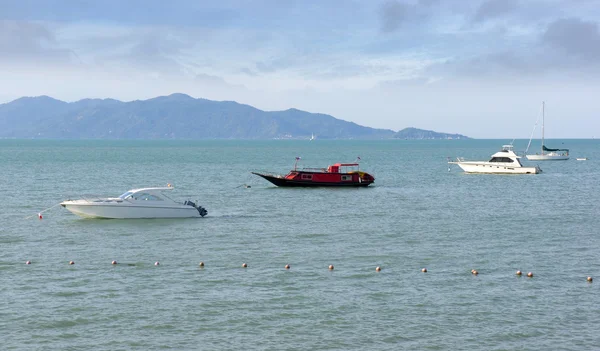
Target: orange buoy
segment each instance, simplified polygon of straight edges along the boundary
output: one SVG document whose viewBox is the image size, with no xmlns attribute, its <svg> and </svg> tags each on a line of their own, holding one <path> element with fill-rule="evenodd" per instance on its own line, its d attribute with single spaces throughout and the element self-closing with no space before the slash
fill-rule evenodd
<svg viewBox="0 0 600 351">
<path fill-rule="evenodd" d="M 75 262 L 71 260 L 70 262 L 69 260 L 69 265 L 74 265 L 75 263 Z"/>
<path fill-rule="evenodd" d="M 517 276 L 521 276 L 522 274 L 523 273 L 519 270 L 517 270 L 516 274 Z"/>
<path fill-rule="evenodd" d="M 533 273 L 532 272 L 528 272 L 527 275 L 527 277 L 531 277 L 529 278 L 533 277 Z"/>
<path fill-rule="evenodd" d="M 117 262 L 118 261 L 114 260 L 110 263 L 113 265 L 117 265 Z"/>
<path fill-rule="evenodd" d="M 200 267 L 204 267 L 205 263 L 204 265 L 204 262 L 201 261 L 199 264 Z"/>
<path fill-rule="evenodd" d="M 428 271 L 427 268 L 422 268 L 422 270 L 421 271 L 425 273 Z"/>
<path fill-rule="evenodd" d="M 379 267 L 376 267 L 376 271 L 379 272 L 381 271 L 381 267 L 377 266 Z"/>
<path fill-rule="evenodd" d="M 478 275 L 478 271 L 474 269 L 471 271 L 473 275 Z"/>
<path fill-rule="evenodd" d="M 159 266 L 160 264 L 157 260 L 154 264 L 155 266 Z"/>
<path fill-rule="evenodd" d="M 594 279 L 590 276 L 588 276 L 587 279 L 588 282 L 592 282 L 593 280 Z"/>
<path fill-rule="evenodd" d="M 247 264 L 245 263 L 243 263 L 242 266 L 243 268 L 247 268 Z"/>
<path fill-rule="evenodd" d="M 27 262 L 24 264 L 29 265 L 31 264 L 31 261 L 27 260 L 29 261 L 25 261 Z"/>
<path fill-rule="evenodd" d="M 288 264 L 286 264 L 285 267 L 285 269 L 290 269 L 290 265 Z"/>
<path fill-rule="evenodd" d="M 334 268 L 334 266 L 333 265 L 329 265 L 328 269 L 329 267 L 329 270 L 333 270 Z"/>
</svg>

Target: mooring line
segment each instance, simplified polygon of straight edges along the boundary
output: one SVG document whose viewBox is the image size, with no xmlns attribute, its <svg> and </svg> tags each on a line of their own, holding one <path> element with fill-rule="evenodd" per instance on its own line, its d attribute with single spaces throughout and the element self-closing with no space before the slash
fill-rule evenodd
<svg viewBox="0 0 600 351">
<path fill-rule="evenodd" d="M 40 214 L 45 212 L 61 204 L 62 203 L 58 203 L 44 210 L 39 212 L 35 215 L 32 215 L 25 218 L 26 219 L 33 218 L 31 217 L 39 216 Z"/>
</svg>

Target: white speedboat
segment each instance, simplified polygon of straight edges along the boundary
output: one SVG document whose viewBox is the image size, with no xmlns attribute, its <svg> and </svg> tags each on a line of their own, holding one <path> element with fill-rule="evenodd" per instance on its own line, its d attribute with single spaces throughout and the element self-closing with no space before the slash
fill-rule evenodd
<svg viewBox="0 0 600 351">
<path fill-rule="evenodd" d="M 492 155 L 490 161 L 466 161 L 461 158 L 457 158 L 457 161 L 449 161 L 448 164 L 456 164 L 466 172 L 469 173 L 506 174 L 537 174 L 543 171 L 537 166 L 532 167 L 528 166 L 523 166 L 520 161 L 521 157 L 515 154 L 512 145 L 503 145 L 501 150 Z"/>
<path fill-rule="evenodd" d="M 526 151 L 525 150 L 527 160 L 538 161 L 565 160 L 569 160 L 569 149 L 553 149 L 545 147 L 544 128 L 545 102 L 542 102 L 542 124 L 541 129 L 542 133 L 541 142 L 541 149 L 539 153 L 531 154 L 526 154 L 529 150 L 535 129 L 537 125 L 537 120 L 535 125 Z"/>
<path fill-rule="evenodd" d="M 165 192 L 174 190 L 172 186 L 160 187 L 133 189 L 126 192 L 120 196 L 115 198 L 68 200 L 61 203 L 63 207 L 75 214 L 85 218 L 99 218 L 122 219 L 145 218 L 182 218 L 203 217 L 207 214 L 207 210 L 191 201 L 177 202 L 166 196 Z"/>
</svg>

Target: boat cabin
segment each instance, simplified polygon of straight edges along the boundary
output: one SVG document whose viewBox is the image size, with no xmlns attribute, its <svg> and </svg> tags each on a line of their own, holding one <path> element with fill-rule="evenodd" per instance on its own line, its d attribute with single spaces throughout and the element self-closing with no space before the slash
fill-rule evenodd
<svg viewBox="0 0 600 351">
<path fill-rule="evenodd" d="M 500 151 L 492 155 L 491 159 L 487 162 L 492 163 L 514 164 L 517 166 L 523 166 L 519 160 L 520 157 L 515 153 L 513 145 L 503 145 Z"/>
<path fill-rule="evenodd" d="M 493 157 L 488 161 L 490 162 L 494 162 L 511 163 L 516 161 L 508 157 Z"/>
<path fill-rule="evenodd" d="M 330 184 L 335 183 L 353 183 L 371 182 L 375 179 L 370 175 L 364 172 L 359 172 L 359 163 L 336 163 L 325 168 L 304 168 L 290 171 L 284 178 L 288 180 L 317 183 L 326 183 Z"/>
<path fill-rule="evenodd" d="M 338 163 L 328 166 L 328 167 L 326 172 L 331 173 L 348 173 L 352 171 L 358 171 L 359 164 L 357 163 Z"/>
</svg>

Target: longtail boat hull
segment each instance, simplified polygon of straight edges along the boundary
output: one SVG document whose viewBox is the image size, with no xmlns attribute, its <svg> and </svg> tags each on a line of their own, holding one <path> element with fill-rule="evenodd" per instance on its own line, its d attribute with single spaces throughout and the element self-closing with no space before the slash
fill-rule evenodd
<svg viewBox="0 0 600 351">
<path fill-rule="evenodd" d="M 318 169 L 312 168 L 299 170 L 297 169 L 290 171 L 286 176 L 263 173 L 251 172 L 265 179 L 277 186 L 286 187 L 364 187 L 368 186 L 374 182 L 374 177 L 366 172 L 359 171 L 357 163 L 347 164 L 338 163 L 328 167 L 327 169 Z M 349 168 L 353 170 L 347 172 L 341 171 Z"/>
<path fill-rule="evenodd" d="M 323 182 L 301 181 L 289 180 L 281 177 L 253 172 L 252 173 L 261 177 L 267 180 L 273 184 L 277 186 L 284 187 L 364 187 L 368 186 L 374 182 L 368 181 L 356 183 L 352 182 L 351 183 L 329 182 Z"/>
</svg>

